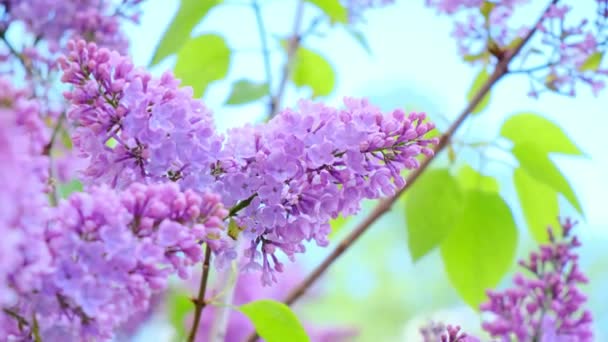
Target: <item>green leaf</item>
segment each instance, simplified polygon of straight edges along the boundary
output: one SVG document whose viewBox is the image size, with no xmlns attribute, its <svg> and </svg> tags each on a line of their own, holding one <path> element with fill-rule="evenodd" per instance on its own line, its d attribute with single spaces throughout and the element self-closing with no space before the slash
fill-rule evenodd
<svg viewBox="0 0 608 342">
<path fill-rule="evenodd" d="M 339 0 L 308 0 L 306 1 L 314 5 L 323 11 L 328 17 L 332 23 L 342 23 L 346 24 L 348 21 L 348 13 L 347 9 L 343 6 Z"/>
<path fill-rule="evenodd" d="M 405 204 L 409 252 L 415 262 L 439 245 L 449 233 L 461 216 L 463 209 L 463 199 L 459 185 L 447 169 L 437 169 L 424 172 L 418 181 L 408 191 Z"/>
<path fill-rule="evenodd" d="M 72 140 L 70 134 L 66 129 L 62 127 L 60 130 L 60 138 L 63 145 L 65 147 L 69 150 L 70 150 L 74 147 L 73 146 Z"/>
<path fill-rule="evenodd" d="M 232 91 L 226 103 L 226 104 L 233 105 L 243 104 L 257 100 L 269 94 L 269 87 L 266 82 L 262 83 L 257 83 L 247 80 L 243 79 L 234 83 Z"/>
<path fill-rule="evenodd" d="M 601 52 L 597 51 L 590 55 L 583 63 L 579 68 L 580 71 L 597 71 L 600 66 L 603 56 L 603 52 Z"/>
<path fill-rule="evenodd" d="M 494 178 L 489 176 L 485 176 L 481 174 L 477 171 L 468 165 L 464 165 L 458 172 L 457 178 L 462 189 L 467 190 L 477 190 L 486 192 L 490 192 L 499 193 L 499 185 L 498 181 Z"/>
<path fill-rule="evenodd" d="M 496 5 L 495 3 L 487 1 L 484 1 L 480 7 L 480 11 L 486 20 L 488 19 L 492 11 Z"/>
<path fill-rule="evenodd" d="M 297 87 L 302 87 L 307 86 L 311 88 L 313 93 L 313 97 L 330 95 L 335 85 L 335 73 L 330 63 L 322 56 L 310 50 L 300 46 L 296 52 L 291 78 Z"/>
<path fill-rule="evenodd" d="M 176 334 L 176 340 L 183 340 L 186 334 L 186 324 L 185 320 L 188 315 L 195 308 L 191 300 L 185 293 L 174 290 L 170 294 L 167 299 L 167 304 L 169 320 L 171 324 L 175 330 Z"/>
<path fill-rule="evenodd" d="M 476 54 L 468 54 L 463 56 L 463 59 L 468 62 L 472 62 L 485 58 L 487 58 L 488 54 L 486 51 L 483 51 L 483 52 Z"/>
<path fill-rule="evenodd" d="M 207 34 L 199 36 L 188 41 L 177 54 L 177 61 L 174 71 L 176 77 L 181 79 L 183 85 L 193 86 L 194 92 L 194 97 L 199 97 L 203 95 L 207 87 L 211 82 L 222 79 L 227 75 L 230 63 L 231 52 L 222 36 L 211 34 Z"/>
<path fill-rule="evenodd" d="M 545 151 L 541 150 L 542 145 L 538 146 L 534 144 L 517 144 L 513 150 L 513 154 L 519 161 L 521 168 L 525 169 L 530 176 L 559 192 L 583 215 L 582 207 L 577 197 L 569 183 L 559 170 L 548 157 Z"/>
<path fill-rule="evenodd" d="M 73 180 L 67 183 L 61 183 L 57 185 L 57 193 L 60 198 L 68 198 L 71 193 L 84 191 L 83 190 L 83 186 L 81 182 L 77 180 Z"/>
<path fill-rule="evenodd" d="M 471 87 L 467 95 L 467 100 L 472 102 L 472 100 L 488 79 L 490 75 L 485 69 L 482 69 L 479 74 L 475 78 Z M 489 90 L 482 99 L 472 111 L 471 114 L 477 114 L 481 112 L 488 106 L 490 99 L 490 93 Z"/>
<path fill-rule="evenodd" d="M 462 218 L 442 243 L 440 249 L 446 272 L 450 281 L 465 302 L 476 309 L 485 298 L 486 289 L 495 287 L 509 270 L 514 260 L 517 241 L 517 229 L 510 210 L 508 206 L 498 194 L 478 191 L 470 191 L 465 196 L 465 208 Z"/>
<path fill-rule="evenodd" d="M 548 241 L 548 237 L 546 229 L 548 225 L 555 227 L 559 225 L 557 218 L 559 214 L 558 195 L 555 190 L 530 176 L 523 168 L 517 168 L 514 172 L 514 184 L 529 231 L 537 242 L 544 243 Z"/>
<path fill-rule="evenodd" d="M 523 112 L 514 115 L 507 119 L 503 125 L 500 134 L 512 141 L 515 145 L 528 144 L 533 144 L 541 151 L 546 153 L 553 152 L 575 155 L 583 155 L 583 152 L 577 147 L 563 130 L 553 122 L 537 114 L 533 113 Z"/>
<path fill-rule="evenodd" d="M 350 219 L 350 217 L 346 217 L 346 218 L 341 215 L 338 216 L 338 217 L 330 221 L 331 231 L 328 237 L 331 239 L 332 238 L 340 231 L 341 231 Z"/>
<path fill-rule="evenodd" d="M 113 138 L 109 138 L 106 143 L 105 145 L 108 147 L 113 149 L 114 148 L 118 145 L 118 141 L 117 140 Z"/>
<path fill-rule="evenodd" d="M 168 56 L 178 51 L 190 38 L 191 33 L 194 28 L 205 16 L 212 8 L 224 0 L 181 0 L 178 11 L 168 28 L 158 46 L 151 61 L 151 65 L 155 65 Z"/>
<path fill-rule="evenodd" d="M 227 234 L 234 240 L 236 241 L 238 238 L 243 229 L 240 227 L 238 225 L 235 220 L 231 218 L 229 222 L 228 230 Z"/>
<path fill-rule="evenodd" d="M 280 342 L 289 341 L 291 342 L 310 341 L 304 329 L 296 316 L 287 305 L 276 301 L 268 300 L 258 300 L 241 306 L 239 310 L 249 318 L 253 324 L 259 336 L 268 342 Z"/>
</svg>

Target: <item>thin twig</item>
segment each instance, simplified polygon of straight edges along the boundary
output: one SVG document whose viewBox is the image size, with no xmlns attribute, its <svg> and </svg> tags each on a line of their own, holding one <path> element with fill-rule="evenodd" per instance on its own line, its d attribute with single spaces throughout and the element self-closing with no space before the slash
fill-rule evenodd
<svg viewBox="0 0 608 342">
<path fill-rule="evenodd" d="M 435 158 L 447 145 L 451 138 L 472 111 L 496 83 L 509 72 L 508 67 L 513 58 L 520 52 L 523 47 L 531 38 L 535 32 L 538 25 L 542 20 L 545 14 L 551 6 L 560 0 L 553 0 L 543 13 L 534 26 L 527 34 L 518 45 L 511 50 L 506 51 L 488 79 L 478 91 L 457 118 L 440 138 L 438 143 L 434 148 L 434 154 L 424 159 L 419 168 L 410 173 L 406 180 L 406 185 L 402 188 L 393 196 L 387 199 L 382 200 L 375 208 L 345 239 L 341 241 L 331 254 L 327 256 L 321 264 L 315 268 L 313 272 L 306 277 L 307 278 L 291 291 L 284 301 L 285 304 L 291 305 L 303 295 L 345 251 L 377 221 L 377 219 L 390 210 L 392 206 L 407 189 L 412 186 L 419 177 Z M 257 340 L 258 336 L 255 332 L 246 340 L 252 342 Z"/>
<path fill-rule="evenodd" d="M 280 107 L 286 88 L 288 80 L 292 70 L 296 53 L 301 41 L 300 29 L 303 17 L 304 9 L 304 0 L 299 0 L 297 6 L 292 34 L 287 44 L 287 59 L 283 67 L 279 87 L 275 96 L 272 97 L 268 118 L 272 118 L 276 113 Z"/>
<path fill-rule="evenodd" d="M 24 57 L 22 53 L 18 52 L 14 47 L 6 38 L 5 33 L 7 31 L 0 31 L 0 40 L 2 40 L 9 50 L 9 52 L 17 58 L 24 68 L 28 75 L 33 75 L 34 73 L 32 69 L 32 65 L 29 63 L 27 61 Z"/>
<path fill-rule="evenodd" d="M 202 312 L 206 305 L 205 296 L 208 280 L 210 268 L 211 250 L 208 243 L 205 248 L 205 253 L 202 268 L 202 273 L 201 280 L 199 288 L 198 297 L 193 301 L 195 306 L 195 312 L 193 324 L 188 338 L 188 342 L 194 342 L 199 326 Z"/>
<path fill-rule="evenodd" d="M 259 4 L 257 0 L 253 0 L 251 5 L 255 14 L 257 27 L 261 45 L 262 47 L 262 54 L 263 58 L 266 81 L 269 91 L 270 95 L 272 91 L 272 73 L 270 57 L 270 52 L 267 41 L 267 34 L 264 22 Z M 273 100 L 271 96 L 269 100 L 269 112 L 272 113 L 273 109 Z"/>
</svg>

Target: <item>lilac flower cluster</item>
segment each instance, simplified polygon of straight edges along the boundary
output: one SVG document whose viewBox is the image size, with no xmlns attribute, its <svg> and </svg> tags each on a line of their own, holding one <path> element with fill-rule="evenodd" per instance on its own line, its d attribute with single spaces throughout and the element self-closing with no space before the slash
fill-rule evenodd
<svg viewBox="0 0 608 342">
<path fill-rule="evenodd" d="M 330 228 L 328 222 L 340 214 L 349 215 L 358 211 L 361 200 L 390 196 L 405 183 L 400 171 L 419 167 L 417 157 L 421 154 L 430 155 L 434 152 L 430 147 L 437 139 L 425 139 L 425 134 L 434 128 L 434 124 L 424 122 L 425 114 L 413 113 L 408 116 L 398 109 L 387 116 L 366 101 L 346 98 L 344 110 L 304 101 L 300 102 L 298 110 L 284 110 L 264 126 L 254 127 L 249 126 L 232 130 L 222 152 L 224 156 L 210 172 L 216 177 L 215 189 L 222 197 L 226 206 L 243 207 L 235 216 L 236 223 L 242 228 L 251 245 L 245 253 L 251 260 L 249 267 L 263 270 L 262 281 L 267 285 L 276 279 L 272 271 L 281 271 L 283 266 L 274 253 L 279 250 L 291 258 L 297 253 L 306 250 L 302 242 L 313 240 L 320 246 L 325 246 Z"/>
<path fill-rule="evenodd" d="M 526 74 L 530 78 L 531 88 L 529 95 L 535 97 L 546 90 L 556 92 L 574 97 L 577 83 L 589 85 L 595 95 L 604 88 L 608 70 L 601 62 L 602 56 L 608 45 L 608 32 L 606 6 L 606 0 L 597 0 L 598 11 L 578 21 L 572 11 L 572 5 L 554 3 L 549 6 L 537 28 L 539 38 L 527 46 L 515 63 L 521 67 L 512 71 Z M 520 25 L 513 18 L 520 13 L 532 13 L 528 7 L 530 0 L 508 0 L 494 1 L 472 0 L 425 0 L 427 5 L 436 8 L 439 12 L 455 17 L 455 25 L 452 35 L 457 41 L 459 50 L 466 60 L 472 62 L 495 62 L 499 60 L 533 28 Z M 591 17 L 596 17 L 596 21 L 592 23 Z"/>
<path fill-rule="evenodd" d="M 134 315 L 147 309 L 153 294 L 165 289 L 168 276 L 175 273 L 184 279 L 188 274 L 188 267 L 202 260 L 203 254 L 200 244 L 205 241 L 211 246 L 223 236 L 223 219 L 227 214 L 217 195 L 209 194 L 200 195 L 190 190 L 180 191 L 178 185 L 169 183 L 149 186 L 135 183 L 120 193 L 107 187 L 91 188 L 88 193 L 76 193 L 58 206 L 47 225 L 44 239 L 52 256 L 51 266 L 40 275 L 40 286 L 29 291 L 20 291 L 20 302 L 3 309 L 12 320 L 5 318 L 0 330 L 0 337 L 11 339 L 38 334 L 45 337 L 44 341 L 68 341 L 112 338 L 112 331 Z"/>
<path fill-rule="evenodd" d="M 437 140 L 424 138 L 425 134 L 434 128 L 434 124 L 423 122 L 426 115 L 414 113 L 407 116 L 399 110 L 387 116 L 363 100 L 347 99 L 343 110 L 302 102 L 298 111 L 285 110 L 265 125 L 257 127 L 248 126 L 231 131 L 226 142 L 215 132 L 211 114 L 199 100 L 193 100 L 191 88 L 178 88 L 179 84 L 169 72 L 158 79 L 134 68 L 128 59 L 92 44 L 80 41 L 69 45 L 70 55 L 60 61 L 64 74 L 62 80 L 75 86 L 66 96 L 72 103 L 68 116 L 77 126 L 74 141 L 82 156 L 88 158 L 88 166 L 85 171 L 87 181 L 94 184 L 108 184 L 114 188 L 123 188 L 135 181 L 152 183 L 174 181 L 186 188 L 199 190 L 211 188 L 221 195 L 224 203 L 251 243 L 251 247 L 247 252 L 253 267 L 264 269 L 263 282 L 269 284 L 273 279 L 273 269 L 279 271 L 283 267 L 274 254 L 277 248 L 292 258 L 295 252 L 304 252 L 303 240 L 314 240 L 320 245 L 326 245 L 330 219 L 341 213 L 347 215 L 357 212 L 360 200 L 390 195 L 405 184 L 400 171 L 417 168 L 419 154 L 432 155 L 431 145 Z M 256 263 L 259 246 L 261 250 L 262 262 Z M 112 147 L 107 144 L 112 140 L 117 144 Z"/>
<path fill-rule="evenodd" d="M 573 250 L 581 245 L 576 236 L 572 236 L 571 231 L 575 223 L 567 219 L 562 225 L 562 240 L 558 241 L 549 227 L 550 244 L 540 246 L 540 252 L 531 253 L 528 261 L 520 261 L 520 265 L 531 272 L 532 278 L 527 278 L 520 274 L 514 277 L 515 287 L 504 291 L 488 291 L 489 301 L 481 305 L 482 311 L 490 314 L 491 318 L 483 323 L 482 328 L 493 336 L 505 340 L 515 339 L 519 341 L 577 341 L 581 342 L 593 340 L 591 327 L 592 319 L 590 312 L 581 308 L 587 299 L 577 287 L 587 282 L 587 278 L 580 270 L 578 264 L 578 256 Z"/>
<path fill-rule="evenodd" d="M 6 79 L 0 78 L 0 237 L 0 307 L 14 302 L 20 289 L 29 289 L 36 284 L 39 271 L 48 265 L 49 257 L 43 240 L 44 226 L 48 203 L 46 195 L 48 176 L 48 159 L 42 155 L 43 147 L 47 140 L 43 124 L 39 117 L 37 102 L 29 99 L 29 92 L 14 89 Z"/>
<path fill-rule="evenodd" d="M 178 181 L 186 188 L 205 189 L 212 179 L 209 170 L 221 146 L 221 138 L 215 132 L 211 114 L 201 101 L 192 99 L 192 88 L 178 88 L 180 82 L 167 72 L 159 79 L 142 70 L 135 69 L 129 59 L 106 49 L 98 48 L 96 44 L 80 41 L 67 44 L 70 54 L 59 61 L 64 72 L 62 81 L 75 86 L 65 96 L 72 104 L 67 116 L 76 127 L 73 139 L 76 147 L 88 161 L 85 171 L 86 182 L 96 184 L 108 184 L 112 187 L 123 188 L 136 181 L 147 182 Z"/>
<path fill-rule="evenodd" d="M 126 52 L 129 43 L 126 37 L 120 30 L 120 19 L 125 18 L 136 22 L 138 18 L 138 13 L 134 11 L 134 7 L 142 0 L 131 0 L 121 1 L 117 4 L 110 0 L 80 0 L 76 1 L 64 0 L 5 0 L 0 2 L 0 7 L 4 7 L 4 18 L 1 24 L 6 27 L 14 21 L 23 22 L 28 30 L 37 40 L 42 38 L 47 42 L 50 52 L 60 50 L 67 40 L 71 39 L 80 38 L 95 42 L 101 45 Z"/>
<path fill-rule="evenodd" d="M 240 273 L 236 282 L 234 296 L 232 301 L 234 305 L 242 305 L 256 300 L 269 299 L 280 301 L 286 296 L 289 289 L 297 285 L 302 279 L 302 270 L 296 266 L 286 270 L 281 276 L 277 285 L 270 287 L 263 286 L 257 279 L 256 275 L 252 273 Z M 343 342 L 350 341 L 359 334 L 356 329 L 348 326 L 321 326 L 307 322 L 302 322 L 311 340 L 317 342 Z M 249 319 L 239 311 L 232 310 L 229 315 L 226 332 L 224 339 L 225 342 L 234 342 L 245 341 L 248 336 L 255 330 Z M 209 334 L 219 309 L 214 306 L 208 306 L 203 312 L 196 341 L 201 342 L 209 341 Z M 215 289 L 210 296 L 219 295 L 224 289 Z"/>
</svg>

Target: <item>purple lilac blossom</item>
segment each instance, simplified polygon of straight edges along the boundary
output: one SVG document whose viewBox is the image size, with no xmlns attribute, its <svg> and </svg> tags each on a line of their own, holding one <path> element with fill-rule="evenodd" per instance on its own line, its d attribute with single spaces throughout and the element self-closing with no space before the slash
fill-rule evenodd
<svg viewBox="0 0 608 342">
<path fill-rule="evenodd" d="M 73 103 L 67 116 L 77 127 L 73 139 L 83 158 L 89 159 L 84 178 L 88 183 L 109 185 L 114 188 L 122 188 L 135 181 L 152 183 L 170 181 L 178 182 L 183 188 L 200 190 L 210 187 L 221 195 L 226 208 L 241 209 L 231 214 L 249 242 L 248 256 L 251 260 L 248 267 L 263 269 L 262 279 L 265 284 L 272 283 L 274 270 L 279 271 L 283 268 L 274 253 L 280 249 L 292 259 L 296 252 L 304 252 L 303 241 L 315 240 L 319 245 L 326 246 L 330 219 L 357 212 L 361 200 L 390 196 L 405 183 L 400 171 L 419 167 L 417 157 L 422 154 L 431 155 L 434 139 L 425 139 L 424 135 L 435 126 L 425 121 L 425 114 L 413 113 L 408 116 L 398 110 L 386 115 L 365 100 L 345 99 L 346 108 L 342 110 L 302 101 L 297 111 L 285 110 L 264 126 L 248 126 L 230 131 L 226 142 L 215 131 L 211 114 L 201 101 L 192 99 L 192 88 L 178 88 L 179 82 L 168 72 L 157 80 L 144 71 L 135 69 L 128 59 L 92 44 L 80 41 L 69 45 L 70 55 L 60 61 L 64 74 L 62 80 L 76 87 L 65 95 Z M 107 145 L 113 139 L 115 146 Z"/>
<path fill-rule="evenodd" d="M 206 189 L 212 180 L 209 170 L 221 147 L 221 137 L 216 134 L 211 113 L 200 100 L 192 99 L 192 88 L 179 88 L 179 82 L 168 72 L 156 79 L 143 70 L 135 68 L 129 59 L 106 49 L 98 48 L 96 44 L 80 41 L 67 44 L 70 54 L 59 61 L 63 70 L 63 82 L 74 85 L 73 89 L 65 94 L 71 105 L 67 118 L 77 127 L 73 136 L 74 143 L 81 156 L 88 160 L 83 179 L 90 184 L 107 184 L 115 188 L 123 188 L 134 182 L 154 182 L 177 181 L 185 188 Z"/>
<path fill-rule="evenodd" d="M 19 291 L 28 290 L 37 284 L 37 276 L 41 270 L 45 270 L 50 259 L 49 254 L 43 240 L 44 222 L 47 212 L 48 201 L 45 192 L 48 188 L 48 158 L 42 154 L 44 145 L 48 139 L 38 112 L 39 107 L 37 102 L 30 99 L 29 92 L 15 89 L 7 79 L 0 78 L 0 237 L 0 307 L 11 304 L 15 301 Z"/>
<path fill-rule="evenodd" d="M 277 285 L 270 287 L 264 286 L 259 282 L 255 273 L 240 273 L 237 280 L 233 300 L 233 305 L 242 305 L 257 300 L 266 299 L 281 300 L 287 295 L 289 290 L 298 284 L 303 279 L 301 270 L 296 266 L 288 269 L 279 277 Z M 333 326 L 313 324 L 309 322 L 302 322 L 311 340 L 315 342 L 342 342 L 351 341 L 358 333 L 356 329 L 346 326 Z M 255 329 L 248 318 L 240 312 L 236 310 L 231 310 L 229 314 L 228 323 L 225 339 L 226 342 L 237 342 L 244 341 Z M 205 308 L 202 314 L 196 342 L 205 342 L 209 340 L 209 334 L 217 312 L 217 307 L 210 305 Z M 220 294 L 223 289 L 217 289 L 210 293 L 210 299 L 216 294 Z"/>
<path fill-rule="evenodd" d="M 520 265 L 531 273 L 528 277 L 518 273 L 514 278 L 514 287 L 503 291 L 488 291 L 489 301 L 481 305 L 481 311 L 489 314 L 490 318 L 481 325 L 491 336 L 505 340 L 515 339 L 522 342 L 533 341 L 569 341 L 580 342 L 593 341 L 591 326 L 592 320 L 591 312 L 582 308 L 587 299 L 578 287 L 588 281 L 586 277 L 580 270 L 578 264 L 578 255 L 573 251 L 580 246 L 579 239 L 571 234 L 575 222 L 566 219 L 562 224 L 562 239 L 558 241 L 550 227 L 549 231 L 550 243 L 540 246 L 540 251 L 531 253 L 528 261 L 520 261 Z"/>
<path fill-rule="evenodd" d="M 606 0 L 597 0 L 598 10 L 581 19 L 572 14 L 572 5 L 558 3 L 549 6 L 537 28 L 536 38 L 526 45 L 520 54 L 521 58 L 516 58 L 511 66 L 512 69 L 528 76 L 531 84 L 530 96 L 536 97 L 542 92 L 551 91 L 570 96 L 576 95 L 576 84 L 588 85 L 596 96 L 605 86 L 608 68 L 599 61 L 597 66 L 586 64 L 588 60 L 603 54 L 608 46 L 608 33 Z M 512 18 L 521 13 L 533 13 L 527 6 L 531 5 L 531 0 L 506 0 L 494 1 L 472 0 L 425 0 L 427 6 L 436 8 L 438 12 L 454 17 L 455 25 L 452 34 L 456 40 L 460 52 L 468 62 L 495 63 L 501 58 L 522 38 L 532 29 L 531 25 L 520 25 Z M 534 20 L 533 16 L 528 20 Z"/>
<path fill-rule="evenodd" d="M 330 229 L 329 221 L 341 214 L 346 216 L 356 213 L 362 200 L 390 196 L 405 184 L 402 170 L 418 168 L 417 156 L 433 154 L 432 146 L 437 140 L 424 137 L 435 125 L 424 121 L 426 117 L 423 113 L 406 114 L 398 109 L 386 115 L 365 100 L 345 98 L 343 110 L 301 100 L 298 108 L 284 110 L 263 126 L 247 126 L 229 131 L 222 158 L 212 171 L 216 178 L 214 191 L 221 193 L 226 207 L 240 206 L 244 201 L 247 205 L 233 217 L 251 244 L 245 254 L 250 260 L 247 268 L 262 269 L 262 283 L 270 284 L 275 280 L 274 271 L 281 271 L 284 267 L 275 254 L 280 250 L 291 259 L 305 250 L 303 242 L 314 240 L 319 246 L 327 246 Z"/>
<path fill-rule="evenodd" d="M 9 339 L 30 338 L 37 333 L 46 341 L 107 340 L 112 338 L 114 330 L 126 322 L 131 316 L 147 310 L 154 295 L 164 290 L 169 276 L 175 273 L 185 279 L 188 275 L 189 267 L 203 259 L 201 243 L 205 242 L 213 248 L 223 235 L 223 220 L 227 213 L 220 202 L 219 196 L 210 193 L 198 194 L 191 190 L 181 191 L 176 183 L 146 185 L 134 183 L 122 192 L 106 187 L 91 187 L 87 193 L 76 193 L 60 203 L 47 225 L 45 239 L 52 256 L 51 266 L 41 277 L 41 285 L 32 291 L 20 293 L 19 302 L 7 308 L 13 315 L 4 315 L 1 335 Z"/>
<path fill-rule="evenodd" d="M 45 40 L 51 52 L 61 49 L 69 39 L 82 38 L 110 48 L 126 52 L 128 45 L 128 41 L 125 35 L 120 29 L 121 20 L 125 18 L 134 21 L 138 21 L 138 13 L 133 9 L 141 0 L 114 1 L 110 0 L 0 0 L 0 7 L 4 7 L 6 26 L 14 21 L 23 22 L 29 32 L 35 37 Z"/>
</svg>

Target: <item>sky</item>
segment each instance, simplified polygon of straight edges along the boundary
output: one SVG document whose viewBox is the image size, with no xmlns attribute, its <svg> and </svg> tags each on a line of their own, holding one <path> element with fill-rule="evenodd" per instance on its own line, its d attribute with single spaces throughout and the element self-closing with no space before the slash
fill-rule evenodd
<svg viewBox="0 0 608 342">
<path fill-rule="evenodd" d="M 373 52 L 370 56 L 340 27 L 333 28 L 323 37 L 311 37 L 304 42 L 305 46 L 322 54 L 329 59 L 337 72 L 337 86 L 332 95 L 324 100 L 337 106 L 343 96 L 367 97 L 385 109 L 404 107 L 425 111 L 438 121 L 439 127 L 445 127 L 466 104 L 466 94 L 478 70 L 474 67 L 463 63 L 457 54 L 456 44 L 450 37 L 452 24 L 449 18 L 437 16 L 434 11 L 423 6 L 424 0 L 397 1 L 396 5 L 366 12 L 365 21 L 357 26 L 365 35 Z M 586 215 L 582 240 L 590 246 L 585 250 L 586 264 L 600 270 L 608 265 L 603 249 L 608 241 L 608 213 L 605 196 L 608 192 L 608 161 L 607 144 L 603 139 L 608 122 L 608 90 L 596 98 L 586 89 L 581 89 L 576 99 L 544 93 L 539 100 L 527 98 L 528 82 L 524 77 L 514 76 L 502 80 L 493 88 L 489 107 L 472 121 L 469 133 L 480 139 L 491 139 L 497 136 L 502 122 L 510 115 L 521 112 L 539 113 L 557 123 L 586 154 L 583 158 L 552 156 L 568 179 L 582 203 Z M 234 50 L 228 80 L 213 83 L 203 99 L 214 112 L 218 127 L 222 129 L 259 119 L 265 110 L 262 104 L 231 107 L 223 105 L 234 81 L 243 78 L 262 81 L 264 77 L 263 62 L 253 14 L 248 0 L 226 0 L 226 4 L 213 10 L 193 34 L 218 33 L 225 37 L 229 46 Z M 129 29 L 132 40 L 132 54 L 137 65 L 148 65 L 156 45 L 177 9 L 178 1 L 149 0 L 145 2 L 140 25 Z M 283 37 L 291 31 L 295 1 L 264 0 L 262 11 L 270 32 L 277 37 Z M 503 197 L 513 200 L 516 195 L 509 185 L 511 175 L 504 165 L 494 164 L 483 171 L 500 179 Z M 273 40 L 274 51 L 271 55 L 275 79 L 284 60 Z M 596 300 L 605 302 L 608 298 L 601 289 L 608 284 L 604 271 L 593 295 Z M 289 106 L 308 93 L 289 89 L 284 103 Z M 172 66 L 173 60 L 168 60 L 152 70 L 158 73 Z M 587 0 L 578 3 L 576 11 L 582 11 L 595 2 Z M 367 283 L 360 277 L 353 281 L 360 290 L 365 289 Z M 533 20 L 537 15 L 533 7 L 521 20 Z M 313 7 L 307 7 L 305 17 L 309 19 L 317 13 Z M 572 208 L 564 201 L 560 201 L 564 213 L 572 213 Z M 408 255 L 401 250 L 394 259 Z M 601 319 L 607 323 L 607 315 L 603 312 Z M 421 270 L 416 266 L 407 266 L 411 270 Z M 522 217 L 516 217 L 518 224 L 523 222 Z M 472 156 L 463 156 L 468 162 Z"/>
</svg>

